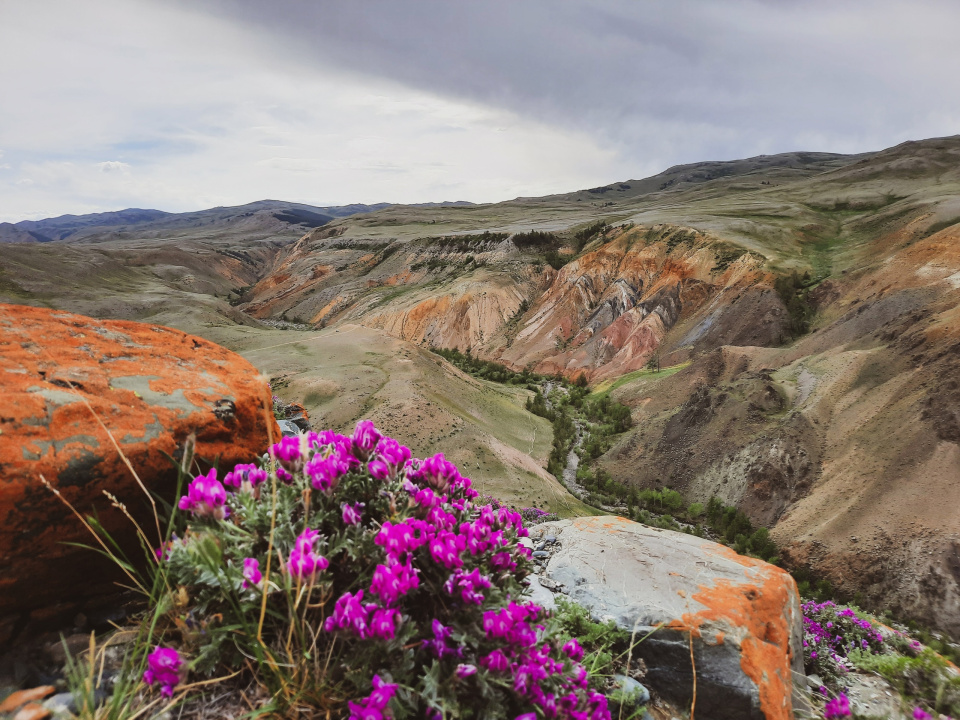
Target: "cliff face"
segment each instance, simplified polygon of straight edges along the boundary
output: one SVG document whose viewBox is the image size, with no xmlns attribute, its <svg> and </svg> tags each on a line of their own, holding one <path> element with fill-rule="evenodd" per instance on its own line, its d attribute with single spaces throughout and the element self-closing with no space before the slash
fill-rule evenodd
<svg viewBox="0 0 960 720">
<path fill-rule="evenodd" d="M 770 288 L 771 276 L 762 270 L 762 257 L 741 251 L 736 258 L 724 255 L 725 249 L 714 237 L 686 228 L 670 226 L 634 227 L 616 231 L 608 242 L 563 267 L 545 292 L 525 316 L 513 341 L 498 356 L 515 367 L 534 360 L 538 371 L 572 376 L 585 373 L 591 382 L 616 377 L 645 366 L 672 329 L 699 322 L 711 336 L 734 332 L 744 336 L 738 339 L 767 345 L 782 336 L 783 305 Z M 741 332 L 743 319 L 747 314 L 760 316 L 747 332 Z"/>
<path fill-rule="evenodd" d="M 257 317 L 282 316 L 314 323 L 349 321 L 384 330 L 396 337 L 437 347 L 456 347 L 518 368 L 532 363 L 538 371 L 600 380 L 643 368 L 668 334 L 677 324 L 693 327 L 690 346 L 714 346 L 720 342 L 771 344 L 783 336 L 784 307 L 772 289 L 772 275 L 762 269 L 763 257 L 728 246 L 715 237 L 688 228 L 660 225 L 615 228 L 594 243 L 597 247 L 555 271 L 535 255 L 521 252 L 509 241 L 472 241 L 468 238 L 446 243 L 428 240 L 352 246 L 326 238 L 304 237 L 251 292 L 246 310 Z"/>
</svg>

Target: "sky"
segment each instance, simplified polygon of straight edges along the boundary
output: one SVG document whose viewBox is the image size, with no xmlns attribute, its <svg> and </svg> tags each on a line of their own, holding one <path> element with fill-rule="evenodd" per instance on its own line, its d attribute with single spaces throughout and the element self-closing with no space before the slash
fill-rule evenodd
<svg viewBox="0 0 960 720">
<path fill-rule="evenodd" d="M 364 202 L 496 201 L 561 192 L 649 176 L 677 164 L 800 150 L 851 153 L 882 149 L 905 141 L 960 133 L 960 3 L 950 0 L 487 0 L 0 0 L 0 222 L 139 207 L 179 212 L 270 198 L 322 206 Z"/>
</svg>

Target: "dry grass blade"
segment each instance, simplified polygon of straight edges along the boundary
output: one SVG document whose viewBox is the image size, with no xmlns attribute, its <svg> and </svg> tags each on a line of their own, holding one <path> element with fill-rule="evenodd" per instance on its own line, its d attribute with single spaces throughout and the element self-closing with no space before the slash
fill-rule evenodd
<svg viewBox="0 0 960 720">
<path fill-rule="evenodd" d="M 690 713 L 690 720 L 694 720 L 694 716 L 697 692 L 697 679 L 694 655 L 693 640 L 693 631 L 691 628 L 689 635 L 689 647 L 693 678 L 692 699 Z"/>
<path fill-rule="evenodd" d="M 133 525 L 136 529 L 138 534 L 146 545 L 149 547 L 149 540 L 140 525 L 129 512 L 125 504 L 119 501 L 119 499 L 108 491 L 104 490 L 103 493 L 111 502 L 112 506 L 118 509 Z M 161 539 L 161 546 L 163 544 Z"/>
</svg>

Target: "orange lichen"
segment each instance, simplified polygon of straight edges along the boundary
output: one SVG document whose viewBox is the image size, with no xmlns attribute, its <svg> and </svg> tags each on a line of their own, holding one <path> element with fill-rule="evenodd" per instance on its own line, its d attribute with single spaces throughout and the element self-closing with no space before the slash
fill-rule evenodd
<svg viewBox="0 0 960 720">
<path fill-rule="evenodd" d="M 704 586 L 692 597 L 706 608 L 697 612 L 684 614 L 681 619 L 669 623 L 669 628 L 699 636 L 704 622 L 719 622 L 746 629 L 747 633 L 741 644 L 741 667 L 745 675 L 757 685 L 761 709 L 767 720 L 785 720 L 793 717 L 791 698 L 792 688 L 790 641 L 790 628 L 782 610 L 790 603 L 790 587 L 777 572 L 758 572 L 757 584 L 735 583 L 724 579 L 711 586 Z M 722 642 L 724 635 L 718 632 L 718 642 Z"/>
<path fill-rule="evenodd" d="M 19 607 L 40 608 L 44 602 L 62 597 L 64 587 L 86 587 L 91 553 L 64 546 L 64 542 L 90 542 L 80 524 L 41 482 L 41 474 L 85 515 L 96 504 L 102 525 L 110 532 L 123 532 L 130 523 L 103 496 L 109 491 L 138 515 L 147 500 L 114 447 L 114 440 L 129 459 L 147 488 L 171 496 L 176 473 L 170 461 L 189 434 L 196 435 L 196 457 L 211 461 L 219 458 L 221 469 L 254 459 L 265 450 L 270 432 L 279 437 L 267 383 L 245 359 L 209 341 L 166 328 L 124 321 L 100 321 L 74 314 L 31 307 L 0 305 L 0 389 L 5 409 L 0 420 L 0 478 L 0 556 L 4 561 L 4 579 L 13 578 L 0 595 L 0 613 Z M 160 541 L 154 528 L 150 541 Z"/>
</svg>

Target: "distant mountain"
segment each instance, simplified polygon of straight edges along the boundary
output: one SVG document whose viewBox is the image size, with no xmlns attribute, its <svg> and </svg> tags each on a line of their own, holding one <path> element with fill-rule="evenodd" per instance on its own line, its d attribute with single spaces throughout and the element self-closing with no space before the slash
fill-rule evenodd
<svg viewBox="0 0 960 720">
<path fill-rule="evenodd" d="M 424 203 L 416 203 L 405 205 L 405 207 L 429 208 L 458 207 L 462 207 L 475 206 L 476 204 L 468 201 L 464 201 L 459 201 L 430 202 Z"/>
<path fill-rule="evenodd" d="M 767 185 L 774 185 L 841 168 L 871 157 L 872 153 L 853 155 L 817 152 L 790 152 L 728 161 L 707 161 L 674 166 L 656 175 L 638 180 L 634 179 L 549 197 L 582 200 L 611 199 L 622 200 L 664 191 L 681 189 L 721 179 L 755 178 Z"/>
<path fill-rule="evenodd" d="M 67 215 L 36 221 L 23 221 L 16 223 L 0 223 L 0 242 L 37 242 L 74 241 L 107 235 L 112 237 L 136 235 L 150 237 L 171 231 L 178 234 L 197 228 L 217 229 L 240 223 L 246 226 L 261 225 L 267 230 L 271 224 L 282 231 L 284 225 L 299 234 L 313 228 L 321 226 L 335 219 L 382 209 L 391 205 L 386 203 L 320 207 L 281 201 L 266 200 L 233 207 L 222 207 L 183 213 L 170 213 L 158 210 L 132 208 L 118 211 L 80 215 Z"/>
<path fill-rule="evenodd" d="M 36 232 L 31 232 L 8 222 L 0 223 L 0 243 L 7 243 L 11 242 L 20 243 L 45 242 L 52 239 Z"/>
<path fill-rule="evenodd" d="M 36 241 L 44 242 L 63 239 L 72 235 L 86 230 L 143 224 L 156 221 L 172 214 L 157 210 L 131 208 L 119 211 L 78 215 L 69 214 L 37 221 L 24 221 L 16 223 L 15 227 L 33 236 Z"/>
</svg>

